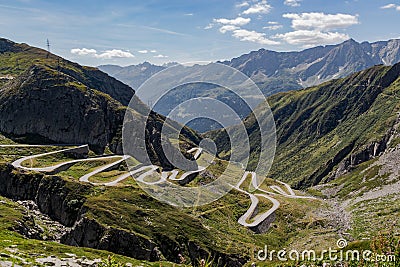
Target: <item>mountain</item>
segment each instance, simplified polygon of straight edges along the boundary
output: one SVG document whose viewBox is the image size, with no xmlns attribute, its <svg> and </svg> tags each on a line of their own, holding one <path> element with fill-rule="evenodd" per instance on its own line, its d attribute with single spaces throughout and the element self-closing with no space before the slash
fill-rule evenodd
<svg viewBox="0 0 400 267">
<path fill-rule="evenodd" d="M 193 208 L 177 208 L 151 197 L 130 177 L 114 186 L 98 185 L 81 181 L 82 175 L 93 173 L 105 164 L 116 164 L 91 177 L 92 181 L 114 181 L 122 174 L 130 173 L 125 163 L 113 162 L 113 155 L 104 160 L 98 154 L 121 154 L 121 134 L 122 120 L 125 114 L 131 115 L 130 126 L 140 124 L 142 116 L 149 109 L 135 95 L 131 88 L 95 68 L 85 67 L 68 61 L 41 49 L 0 39 L 0 67 L 1 82 L 0 98 L 0 235 L 4 242 L 0 242 L 1 266 L 4 257 L 13 257 L 16 252 L 22 260 L 29 259 L 34 265 L 37 257 L 64 259 L 72 253 L 90 259 L 105 258 L 114 252 L 117 259 L 139 266 L 175 266 L 182 263 L 197 266 L 199 260 L 211 257 L 221 266 L 241 267 L 253 256 L 248 253 L 254 246 L 263 247 L 267 240 L 277 247 L 286 244 L 286 236 L 295 233 L 285 224 L 285 218 L 293 209 L 279 211 L 275 224 L 279 232 L 266 235 L 255 235 L 253 231 L 239 224 L 238 220 L 248 209 L 251 203 L 247 195 L 239 191 L 229 192 L 217 202 Z M 171 145 L 178 144 L 183 150 L 187 150 L 200 142 L 200 136 L 189 128 L 183 127 L 151 111 L 146 128 L 146 147 L 153 163 L 163 166 L 163 171 L 173 168 L 164 155 L 160 138 L 161 127 L 179 130 L 179 140 L 171 140 Z M 61 152 L 26 161 L 27 166 L 47 166 L 71 161 L 75 162 L 53 173 L 18 168 L 11 164 L 22 157 L 60 150 L 63 144 L 89 144 L 82 154 Z M 211 180 L 224 171 L 227 162 L 211 157 L 202 160 L 211 166 L 187 186 L 192 187 Z M 297 212 L 292 224 L 300 227 L 304 216 L 308 216 L 309 206 L 295 203 Z M 229 175 L 236 178 L 244 172 L 237 167 L 236 172 L 228 171 Z M 91 158 L 90 162 L 76 162 L 76 157 Z M 125 104 L 134 97 L 135 104 L 129 108 Z M 33 143 L 40 146 L 24 146 L 18 143 Z M 137 165 L 149 164 L 138 159 Z M 170 198 L 180 198 L 183 196 L 171 194 Z M 313 204 L 317 208 L 321 203 L 316 200 Z M 18 250 L 8 250 L 16 245 Z M 290 199 L 281 203 L 291 203 Z"/>
<path fill-rule="evenodd" d="M 160 66 L 154 65 L 148 62 L 144 62 L 144 63 L 136 65 L 126 66 L 128 67 L 122 67 L 114 65 L 102 65 L 98 67 L 101 70 L 113 77 L 114 77 L 130 86 L 135 89 L 138 89 L 142 83 L 146 81 L 150 77 L 160 71 L 166 68 L 165 66 Z"/>
<path fill-rule="evenodd" d="M 102 153 L 107 147 L 116 153 L 122 153 L 122 144 L 121 135 L 125 112 L 130 112 L 134 121 L 142 121 L 138 118 L 145 116 L 148 109 L 135 95 L 135 91 L 130 87 L 126 85 L 95 68 L 81 66 L 40 49 L 23 44 L 18 44 L 5 39 L 0 39 L 0 59 L 2 82 L 0 89 L 0 132 L 15 139 L 31 143 L 89 144 L 90 148 L 98 153 Z M 151 111 L 146 129 L 149 137 L 146 141 L 153 161 L 166 166 L 168 161 L 157 147 L 161 137 L 161 126 L 159 122 L 164 122 L 164 117 Z M 200 138 L 191 130 L 185 127 L 182 132 L 182 141 L 184 146 L 188 147 Z M 181 127 L 172 121 L 167 126 L 177 130 Z M 132 98 L 132 106 L 127 107 Z"/>
<path fill-rule="evenodd" d="M 332 80 L 315 87 L 273 95 L 267 100 L 271 108 L 276 123 L 277 147 L 275 162 L 269 174 L 273 178 L 281 179 L 295 184 L 299 187 L 309 187 L 331 179 L 336 176 L 335 171 L 352 155 L 360 154 L 368 159 L 379 154 L 387 148 L 387 143 L 394 130 L 398 117 L 399 99 L 397 95 L 400 73 L 400 63 L 391 67 L 377 66 L 341 79 Z M 247 127 L 250 138 L 250 143 L 257 144 L 253 139 L 257 139 L 259 135 L 259 128 L 253 117 L 249 116 L 243 122 Z M 207 136 L 212 136 L 220 146 L 220 154 L 229 157 L 229 147 L 224 147 L 224 143 L 219 141 L 224 139 L 225 130 L 218 130 L 207 133 Z M 255 112 L 262 112 L 265 105 L 260 104 Z M 237 126 L 232 126 L 228 131 L 235 132 Z M 364 155 L 371 150 L 373 155 Z M 259 150 L 253 147 L 253 151 Z"/>
<path fill-rule="evenodd" d="M 278 52 L 261 49 L 221 63 L 239 70 L 252 79 L 266 96 L 276 93 L 299 89 L 315 85 L 336 78 L 344 77 L 361 70 L 380 64 L 391 65 L 400 61 L 400 40 L 393 40 L 370 43 L 366 42 L 359 43 L 351 39 L 337 45 L 320 46 L 297 52 Z M 237 102 L 232 94 L 216 87 L 187 85 L 188 94 L 184 94 L 181 89 L 170 93 L 167 101 L 163 101 L 163 105 L 155 108 L 157 112 L 166 115 L 176 106 L 185 100 L 188 96 L 199 97 L 211 96 L 235 108 L 230 104 Z M 121 67 L 109 65 L 98 67 L 112 76 L 130 85 L 134 88 L 138 88 L 144 81 L 167 66 L 157 66 L 146 62 L 142 64 L 125 67 Z M 198 131 L 202 132 L 221 127 L 209 122 L 193 122 L 189 125 Z M 249 113 L 248 109 L 236 109 L 240 118 L 246 117 Z M 199 75 L 198 66 L 193 67 L 193 75 Z M 146 103 L 154 100 L 140 97 Z M 183 121 L 181 117 L 176 117 L 176 121 Z"/>
<path fill-rule="evenodd" d="M 270 95 L 277 92 L 293 90 L 316 85 L 328 80 L 347 76 L 353 73 L 373 66 L 382 64 L 387 65 L 392 65 L 400 61 L 400 39 L 395 39 L 387 41 L 380 41 L 371 43 L 367 42 L 359 43 L 352 39 L 350 39 L 342 43 L 335 45 L 319 46 L 296 52 L 278 52 L 262 49 L 245 54 L 227 61 L 219 61 L 221 63 L 240 70 L 255 81 L 266 95 Z M 99 66 L 99 69 L 137 89 L 142 83 L 156 73 L 168 67 L 168 65 L 159 66 L 146 62 L 141 64 L 124 67 L 113 65 L 105 65 Z"/>
<path fill-rule="evenodd" d="M 353 73 L 379 64 L 392 65 L 400 61 L 400 40 L 393 40 L 370 43 L 367 42 L 359 43 L 351 39 L 337 45 L 320 46 L 297 52 L 276 52 L 263 49 L 249 53 L 222 63 L 238 69 L 254 80 L 260 87 L 266 95 L 277 92 L 307 87 L 319 84 L 330 79 L 344 77 Z"/>
<path fill-rule="evenodd" d="M 272 178 L 285 181 L 297 188 L 305 189 L 331 201 L 338 211 L 349 218 L 339 219 L 345 224 L 343 232 L 355 239 L 369 238 L 370 234 L 389 229 L 394 232 L 399 231 L 398 216 L 399 195 L 400 185 L 400 172 L 398 167 L 400 151 L 400 63 L 393 66 L 376 66 L 341 79 L 332 80 L 317 86 L 301 90 L 275 94 L 267 99 L 274 115 L 276 125 L 277 147 L 273 165 L 267 175 Z M 257 123 L 251 115 L 242 122 L 246 127 L 252 147 L 250 158 L 258 158 L 260 149 L 259 142 L 260 134 L 258 125 L 270 122 L 266 117 Z M 226 129 L 209 132 L 204 135 L 214 140 L 218 146 L 218 155 L 223 158 L 229 158 L 231 149 L 226 132 L 233 134 L 237 131 L 237 125 Z M 255 112 L 261 114 L 266 105 L 260 104 Z"/>
</svg>

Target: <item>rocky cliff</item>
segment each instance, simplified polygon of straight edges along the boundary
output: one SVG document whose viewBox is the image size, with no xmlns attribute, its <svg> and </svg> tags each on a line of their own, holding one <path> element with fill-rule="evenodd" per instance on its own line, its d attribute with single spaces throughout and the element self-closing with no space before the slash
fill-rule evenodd
<svg viewBox="0 0 400 267">
<path fill-rule="evenodd" d="M 112 140 L 116 135 L 118 130 L 122 125 L 125 109 L 121 104 L 100 91 L 87 87 L 66 74 L 41 66 L 33 66 L 24 73 L 2 88 L 0 97 L 1 101 L 0 108 L 0 131 L 18 137 L 24 136 L 28 139 L 36 136 L 39 140 L 43 138 L 55 143 L 64 143 L 79 144 L 88 143 L 94 151 L 102 151 Z"/>
<path fill-rule="evenodd" d="M 66 226 L 73 226 L 83 212 L 82 208 L 86 200 L 85 195 L 89 192 L 92 186 L 67 182 L 59 177 L 55 176 L 45 176 L 39 173 L 24 173 L 16 171 L 10 164 L 0 164 L 0 195 L 17 200 L 31 200 L 36 202 L 40 210 L 54 220 L 59 222 Z"/>
</svg>

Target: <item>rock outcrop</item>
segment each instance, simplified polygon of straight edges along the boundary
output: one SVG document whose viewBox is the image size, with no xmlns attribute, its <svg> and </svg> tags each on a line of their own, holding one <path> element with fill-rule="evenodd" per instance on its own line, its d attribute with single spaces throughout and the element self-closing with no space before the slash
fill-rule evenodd
<svg viewBox="0 0 400 267">
<path fill-rule="evenodd" d="M 82 208 L 85 201 L 85 194 L 92 189 L 90 185 L 68 182 L 57 176 L 45 176 L 39 173 L 25 173 L 17 171 L 10 164 L 0 164 L 0 195 L 16 200 L 31 200 L 35 202 L 41 212 L 47 214 L 50 218 L 59 222 L 66 226 L 73 226 L 83 212 Z"/>
<path fill-rule="evenodd" d="M 83 216 L 76 224 L 71 231 L 67 233 L 62 237 L 61 242 L 68 245 L 88 247 L 97 249 L 106 250 L 138 259 L 141 260 L 157 261 L 162 259 L 162 255 L 158 250 L 155 243 L 149 239 L 142 236 L 125 231 L 113 228 L 108 228 L 99 224 L 96 220 L 92 220 Z"/>
<path fill-rule="evenodd" d="M 122 124 L 125 110 L 120 103 L 94 89 L 90 89 L 67 75 L 61 74 L 54 74 L 53 70 L 40 66 L 34 66 L 3 88 L 0 98 L 0 131 L 17 137 L 25 137 L 26 140 L 39 142 L 43 140 L 55 143 L 80 144 L 88 143 L 93 150 L 100 152 L 109 144 L 116 135 Z"/>
</svg>

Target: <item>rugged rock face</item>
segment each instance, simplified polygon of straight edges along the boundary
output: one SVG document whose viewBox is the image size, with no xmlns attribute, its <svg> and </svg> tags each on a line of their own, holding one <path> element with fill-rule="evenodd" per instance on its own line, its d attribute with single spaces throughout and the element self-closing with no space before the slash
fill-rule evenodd
<svg viewBox="0 0 400 267">
<path fill-rule="evenodd" d="M 161 260 L 162 255 L 158 250 L 155 243 L 148 239 L 138 235 L 117 229 L 104 227 L 94 220 L 83 217 L 74 227 L 69 233 L 67 233 L 62 237 L 61 242 L 68 245 L 79 246 L 94 248 L 105 250 L 135 258 L 134 259 L 156 261 Z"/>
<path fill-rule="evenodd" d="M 91 186 L 66 182 L 58 176 L 45 176 L 39 173 L 24 173 L 16 171 L 10 164 L 0 164 L 0 195 L 17 200 L 33 200 L 38 206 L 41 212 L 47 214 L 50 218 L 59 222 L 66 226 L 72 226 L 82 213 L 82 208 L 85 201 L 84 195 L 90 190 Z"/>
<path fill-rule="evenodd" d="M 249 228 L 256 233 L 258 234 L 262 234 L 267 233 L 270 228 L 272 223 L 275 221 L 276 217 L 276 213 L 274 210 L 274 213 L 266 219 L 259 224 L 258 226 L 253 227 Z"/>
<path fill-rule="evenodd" d="M 391 140 L 393 140 L 398 134 L 397 129 L 399 125 L 394 125 L 382 139 L 377 141 L 372 142 L 358 149 L 354 153 L 346 154 L 347 157 L 341 161 L 338 165 L 337 170 L 328 177 L 327 181 L 329 181 L 337 178 L 352 170 L 352 169 L 360 164 L 372 159 L 379 157 L 382 153 L 386 151 Z M 400 123 L 400 118 L 399 116 L 397 123 Z"/>
<path fill-rule="evenodd" d="M 122 123 L 125 109 L 118 102 L 111 99 L 105 95 L 86 87 L 70 77 L 63 74 L 56 75 L 50 70 L 40 66 L 33 66 L 23 75 L 19 77 L 2 89 L 0 109 L 0 131 L 15 136 L 35 136 L 47 139 L 55 143 L 67 143 L 76 144 L 88 143 L 92 149 L 100 152 L 115 136 Z"/>
<path fill-rule="evenodd" d="M 17 221 L 16 226 L 11 229 L 30 239 L 47 240 L 55 241 L 56 242 L 60 242 L 62 236 L 68 231 L 69 227 L 63 225 L 57 221 L 52 219 L 47 215 L 41 212 L 35 201 L 29 200 L 20 200 L 16 202 L 21 206 L 24 207 L 23 214 L 23 218 L 19 221 Z"/>
<path fill-rule="evenodd" d="M 24 215 L 21 221 L 16 221 L 16 226 L 12 228 L 12 230 L 30 239 L 36 239 L 41 240 L 44 230 L 36 224 L 35 219 L 32 215 Z"/>
</svg>

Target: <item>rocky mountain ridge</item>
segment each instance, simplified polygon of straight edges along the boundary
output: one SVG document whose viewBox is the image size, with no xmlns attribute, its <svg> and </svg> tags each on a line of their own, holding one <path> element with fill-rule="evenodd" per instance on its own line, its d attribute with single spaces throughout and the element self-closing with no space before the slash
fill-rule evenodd
<svg viewBox="0 0 400 267">
<path fill-rule="evenodd" d="M 372 43 L 366 42 L 359 43 L 351 39 L 337 45 L 320 46 L 297 52 L 276 52 L 263 49 L 246 54 L 228 61 L 223 61 L 222 63 L 238 69 L 243 72 L 258 83 L 264 92 L 268 95 L 277 92 L 301 88 L 273 88 L 267 84 L 269 79 L 285 78 L 302 87 L 307 87 L 316 85 L 328 80 L 347 76 L 353 73 L 379 64 L 392 65 L 400 61 L 400 40 L 393 40 L 376 42 Z M 261 85 L 268 85 L 265 88 Z"/>
</svg>

